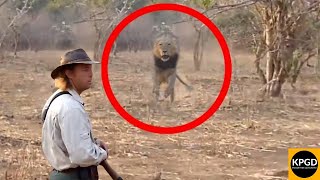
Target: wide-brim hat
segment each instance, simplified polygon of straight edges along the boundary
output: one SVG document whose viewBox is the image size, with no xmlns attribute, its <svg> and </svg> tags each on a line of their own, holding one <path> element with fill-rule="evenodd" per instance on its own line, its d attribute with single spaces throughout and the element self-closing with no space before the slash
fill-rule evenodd
<svg viewBox="0 0 320 180">
<path fill-rule="evenodd" d="M 66 52 L 62 57 L 61 55 L 60 64 L 60 65 L 55 68 L 51 73 L 51 77 L 54 79 L 58 76 L 60 71 L 67 65 L 74 64 L 100 64 L 100 62 L 90 59 L 86 52 L 83 49 L 79 48 L 81 49 L 77 49 L 70 51 Z"/>
</svg>

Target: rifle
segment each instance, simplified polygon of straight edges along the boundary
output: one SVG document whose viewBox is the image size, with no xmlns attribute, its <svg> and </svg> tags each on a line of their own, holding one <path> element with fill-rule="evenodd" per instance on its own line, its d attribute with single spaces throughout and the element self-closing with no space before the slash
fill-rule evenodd
<svg viewBox="0 0 320 180">
<path fill-rule="evenodd" d="M 106 160 L 103 161 L 99 164 L 102 165 L 104 168 L 106 170 L 113 180 L 123 180 L 117 172 L 113 170 Z"/>
</svg>

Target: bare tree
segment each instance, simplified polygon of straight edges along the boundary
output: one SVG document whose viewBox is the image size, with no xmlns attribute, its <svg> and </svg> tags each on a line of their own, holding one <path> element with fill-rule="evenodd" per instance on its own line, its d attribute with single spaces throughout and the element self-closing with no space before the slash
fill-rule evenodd
<svg viewBox="0 0 320 180">
<path fill-rule="evenodd" d="M 95 29 L 96 35 L 94 47 L 94 59 L 101 59 L 98 57 L 101 57 L 103 48 L 102 47 L 107 40 L 108 36 L 115 27 L 121 20 L 129 11 L 131 7 L 135 2 L 135 0 L 110 1 L 106 1 L 106 3 L 102 4 L 93 4 L 91 0 L 86 0 L 82 3 L 89 5 L 90 13 L 88 17 L 83 17 L 79 20 L 73 23 L 92 22 L 93 26 Z M 115 42 L 112 50 L 112 54 L 115 55 L 117 51 L 116 52 L 117 43 Z"/>
<path fill-rule="evenodd" d="M 183 1 L 182 3 L 196 8 L 200 10 L 202 14 L 203 14 L 213 21 L 219 14 L 232 10 L 252 5 L 258 1 L 259 0 L 232 0 L 228 1 L 210 0 L 201 0 L 197 1 Z M 185 22 L 192 22 L 194 28 L 196 32 L 196 39 L 194 47 L 193 55 L 195 70 L 198 71 L 201 69 L 202 60 L 203 56 L 203 52 L 208 35 L 209 35 L 208 30 L 204 27 L 207 27 L 202 23 L 198 21 L 193 18 L 188 18 L 181 21 L 175 23 L 175 24 Z"/>
<path fill-rule="evenodd" d="M 315 14 L 315 21 L 317 21 L 313 24 L 315 25 L 314 29 L 317 33 L 316 34 L 315 42 L 316 40 L 316 48 L 317 46 L 316 51 L 317 56 L 316 65 L 314 66 L 315 70 L 315 73 L 318 74 L 320 73 L 320 8 Z"/>
<path fill-rule="evenodd" d="M 13 17 L 9 17 L 10 21 L 10 22 L 6 27 L 3 33 L 0 38 L 0 49 L 4 48 L 3 47 L 4 41 L 6 37 L 8 34 L 9 30 L 12 30 L 13 34 L 14 44 L 14 56 L 18 55 L 17 54 L 17 50 L 19 35 L 18 29 L 17 27 L 21 24 L 19 24 L 21 20 L 32 7 L 34 0 L 24 0 L 23 3 L 22 7 L 19 9 L 18 7 L 14 7 L 14 8 L 16 11 L 14 16 Z M 8 1 L 3 1 L 0 5 L 0 7 L 6 3 Z M 11 41 L 11 38 L 9 38 L 9 41 Z"/>
<path fill-rule="evenodd" d="M 255 12 L 259 25 L 256 26 L 261 28 L 263 33 L 259 36 L 260 41 L 256 39 L 256 67 L 260 77 L 265 86 L 264 92 L 271 96 L 278 97 L 281 93 L 282 86 L 287 79 L 291 79 L 292 86 L 296 81 L 302 67 L 311 57 L 315 55 L 313 43 L 312 32 L 310 29 L 312 23 L 310 20 L 310 13 L 311 13 L 319 9 L 319 2 L 307 3 L 307 1 L 283 0 L 275 0 L 271 1 L 261 1 L 255 5 Z M 264 57 L 266 57 L 266 70 L 265 75 L 260 67 L 260 60 Z"/>
</svg>

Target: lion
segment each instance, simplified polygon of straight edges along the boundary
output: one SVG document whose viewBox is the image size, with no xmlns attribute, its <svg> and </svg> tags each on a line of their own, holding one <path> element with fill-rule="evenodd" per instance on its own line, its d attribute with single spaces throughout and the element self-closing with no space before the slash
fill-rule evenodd
<svg viewBox="0 0 320 180">
<path fill-rule="evenodd" d="M 174 89 L 176 77 L 183 84 L 187 87 L 188 90 L 192 90 L 193 88 L 182 80 L 177 73 L 177 65 L 179 58 L 179 48 L 177 40 L 175 37 L 170 34 L 163 34 L 157 38 L 154 42 L 153 47 L 154 71 L 153 84 L 153 92 L 156 96 L 156 100 L 163 100 L 165 99 L 159 99 L 160 84 L 167 83 L 168 85 L 164 93 L 164 98 L 170 97 L 170 101 L 173 102 L 175 97 L 175 93 Z"/>
</svg>

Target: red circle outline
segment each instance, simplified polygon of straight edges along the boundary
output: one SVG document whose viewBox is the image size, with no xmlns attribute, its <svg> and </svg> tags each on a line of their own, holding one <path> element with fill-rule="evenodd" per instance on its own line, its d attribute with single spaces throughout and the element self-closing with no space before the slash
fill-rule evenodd
<svg viewBox="0 0 320 180">
<path fill-rule="evenodd" d="M 172 134 L 179 133 L 190 130 L 198 126 L 210 118 L 218 109 L 222 103 L 224 99 L 227 94 L 231 81 L 232 67 L 230 53 L 226 42 L 222 34 L 216 26 L 205 16 L 199 12 L 189 7 L 178 4 L 164 3 L 162 4 L 155 4 L 147 6 L 137 10 L 126 17 L 117 25 L 110 35 L 105 45 L 102 57 L 101 68 L 101 73 L 104 90 L 112 105 L 115 109 L 126 121 L 139 128 L 149 132 L 161 134 Z M 169 10 L 178 11 L 189 15 L 194 17 L 198 19 L 210 29 L 216 37 L 219 43 L 223 53 L 224 57 L 225 68 L 224 79 L 222 87 L 218 96 L 216 100 L 208 110 L 203 115 L 196 119 L 186 124 L 174 127 L 164 127 L 154 126 L 144 123 L 137 119 L 132 116 L 124 110 L 117 100 L 114 95 L 109 81 L 108 70 L 108 65 L 109 55 L 113 44 L 115 40 L 123 29 L 131 22 L 137 18 L 143 15 L 148 13 L 163 10 Z"/>
</svg>

